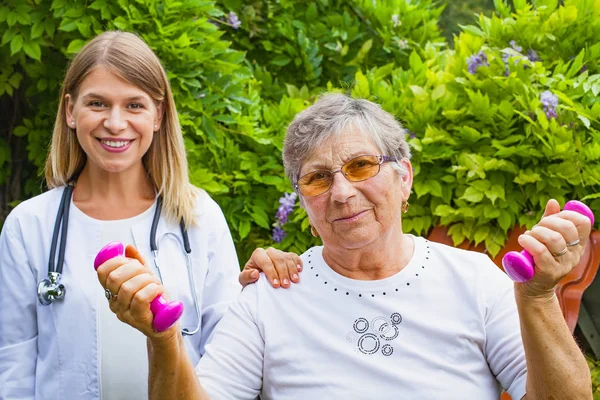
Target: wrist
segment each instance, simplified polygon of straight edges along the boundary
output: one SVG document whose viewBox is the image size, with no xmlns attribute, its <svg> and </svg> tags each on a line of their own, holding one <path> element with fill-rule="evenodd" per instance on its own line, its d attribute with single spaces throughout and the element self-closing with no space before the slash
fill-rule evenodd
<svg viewBox="0 0 600 400">
<path fill-rule="evenodd" d="M 175 324 L 174 326 L 163 332 L 159 335 L 148 337 L 148 344 L 152 350 L 157 351 L 171 351 L 176 348 L 178 348 L 180 343 L 181 337 L 179 330 L 179 324 Z"/>
<path fill-rule="evenodd" d="M 516 283 L 514 291 L 517 304 L 545 305 L 555 303 L 557 300 L 555 292 L 553 289 L 540 291 L 538 290 L 531 290 L 531 288 L 524 284 L 520 284 Z"/>
</svg>

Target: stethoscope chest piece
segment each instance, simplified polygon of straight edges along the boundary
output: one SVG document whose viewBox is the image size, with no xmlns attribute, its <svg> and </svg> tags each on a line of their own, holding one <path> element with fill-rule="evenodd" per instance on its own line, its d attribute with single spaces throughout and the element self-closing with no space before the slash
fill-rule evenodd
<svg viewBox="0 0 600 400">
<path fill-rule="evenodd" d="M 49 305 L 53 302 L 57 300 L 62 300 L 65 295 L 65 286 L 60 283 L 60 274 L 56 272 L 50 272 L 48 276 L 44 279 L 39 282 L 37 290 L 37 295 L 40 303 L 45 306 Z"/>
</svg>

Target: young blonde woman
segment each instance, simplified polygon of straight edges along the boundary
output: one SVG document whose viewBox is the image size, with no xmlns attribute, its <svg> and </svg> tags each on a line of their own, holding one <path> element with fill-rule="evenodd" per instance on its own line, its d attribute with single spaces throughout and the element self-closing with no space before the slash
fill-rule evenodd
<svg viewBox="0 0 600 400">
<path fill-rule="evenodd" d="M 130 33 L 106 32 L 91 40 L 72 61 L 65 76 L 45 174 L 50 190 L 17 206 L 7 218 L 0 237 L 0 399 L 142 399 L 148 397 L 146 340 L 143 334 L 119 322 L 112 309 L 117 303 L 104 297 L 132 298 L 145 295 L 120 286 L 111 293 L 103 293 L 92 264 L 95 256 L 106 243 L 114 241 L 135 245 L 139 253 L 129 249 L 127 266 L 119 271 L 129 278 L 159 285 L 161 281 L 171 297 L 183 302 L 184 311 L 179 322 L 189 357 L 195 363 L 203 356 L 205 346 L 229 304 L 239 293 L 239 266 L 231 236 L 221 209 L 207 194 L 190 183 L 183 139 L 170 86 L 159 59 L 141 39 Z M 248 264 L 287 270 L 289 265 L 300 263 L 296 256 L 273 251 L 257 251 Z M 287 276 L 295 276 L 293 267 Z"/>
</svg>

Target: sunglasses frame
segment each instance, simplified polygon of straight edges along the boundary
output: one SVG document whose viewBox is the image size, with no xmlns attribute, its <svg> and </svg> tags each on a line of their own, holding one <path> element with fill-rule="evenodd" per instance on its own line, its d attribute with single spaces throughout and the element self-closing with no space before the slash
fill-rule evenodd
<svg viewBox="0 0 600 400">
<path fill-rule="evenodd" d="M 370 179 L 378 175 L 381 170 L 381 165 L 385 163 L 392 162 L 399 162 L 394 156 L 381 155 L 363 154 L 354 157 L 350 159 L 343 164 L 340 169 L 334 171 L 322 170 L 317 170 L 309 172 L 301 176 L 293 183 L 293 187 L 297 194 L 301 195 L 305 197 L 316 197 L 322 195 L 326 193 L 330 190 L 333 185 L 333 175 L 336 173 L 341 172 L 345 179 L 346 179 L 350 182 L 362 182 Z M 376 157 L 378 162 L 378 170 L 374 175 L 369 177 L 365 179 L 355 181 L 349 179 L 343 171 L 344 166 L 356 159 L 364 156 L 372 157 Z M 329 185 L 327 189 L 323 192 L 318 194 L 312 195 L 308 195 L 302 194 L 298 183 L 302 178 L 316 172 L 325 172 L 331 174 L 331 180 Z"/>
</svg>

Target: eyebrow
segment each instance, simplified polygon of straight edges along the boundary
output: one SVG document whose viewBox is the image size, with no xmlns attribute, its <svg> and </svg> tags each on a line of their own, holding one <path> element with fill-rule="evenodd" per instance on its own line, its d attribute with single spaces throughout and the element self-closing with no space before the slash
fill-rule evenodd
<svg viewBox="0 0 600 400">
<path fill-rule="evenodd" d="M 88 98 L 92 97 L 93 98 L 97 98 L 102 100 L 106 100 L 106 97 L 102 95 L 97 93 L 92 92 L 84 95 L 83 98 Z M 148 98 L 144 96 L 140 95 L 135 95 L 137 96 L 132 96 L 125 99 L 125 100 L 130 101 L 137 101 L 144 100 L 148 101 Z"/>
</svg>

